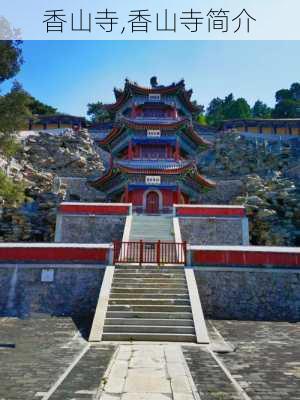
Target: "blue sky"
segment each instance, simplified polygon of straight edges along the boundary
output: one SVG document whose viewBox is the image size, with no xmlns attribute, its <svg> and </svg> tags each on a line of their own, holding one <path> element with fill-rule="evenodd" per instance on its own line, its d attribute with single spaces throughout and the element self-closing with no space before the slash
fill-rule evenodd
<svg viewBox="0 0 300 400">
<path fill-rule="evenodd" d="M 156 75 L 162 85 L 185 78 L 188 88 L 193 87 L 194 97 L 200 104 L 207 106 L 212 97 L 223 97 L 232 91 L 236 97 L 244 96 L 252 105 L 257 98 L 274 105 L 274 95 L 276 90 L 287 87 L 294 81 L 300 81 L 300 41 L 148 41 L 25 41 L 23 44 L 24 64 L 21 71 L 16 78 L 22 83 L 25 89 L 38 99 L 56 107 L 62 112 L 78 115 L 85 115 L 87 103 L 98 101 L 113 102 L 113 86 L 122 87 L 125 77 L 136 81 L 143 85 L 148 85 L 151 76 Z M 7 90 L 10 84 L 7 83 L 0 88 Z"/>
</svg>

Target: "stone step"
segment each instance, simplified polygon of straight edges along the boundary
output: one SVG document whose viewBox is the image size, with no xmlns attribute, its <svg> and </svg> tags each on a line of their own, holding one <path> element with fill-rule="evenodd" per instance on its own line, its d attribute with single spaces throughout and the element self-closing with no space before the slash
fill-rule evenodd
<svg viewBox="0 0 300 400">
<path fill-rule="evenodd" d="M 125 289 L 129 288 L 134 289 L 152 289 L 165 288 L 176 289 L 187 290 L 187 284 L 185 283 L 177 284 L 169 282 L 170 283 L 145 283 L 141 284 L 141 282 L 127 282 L 129 283 L 121 282 L 115 282 L 114 280 L 112 289 L 122 288 Z"/>
<path fill-rule="evenodd" d="M 173 342 L 196 342 L 196 336 L 192 334 L 177 334 L 161 333 L 163 334 L 155 333 L 136 333 L 104 333 L 102 337 L 102 341 L 149 341 L 164 342 L 168 341 Z"/>
<path fill-rule="evenodd" d="M 157 291 L 153 291 L 152 293 L 137 293 L 134 291 L 130 291 L 132 292 L 125 291 L 121 293 L 116 293 L 113 291 L 111 291 L 110 296 L 110 300 L 123 299 L 128 299 L 129 302 L 132 299 L 151 299 L 155 297 L 157 299 L 179 299 L 177 300 L 189 299 L 189 296 L 187 292 L 182 294 L 174 293 L 170 294 L 162 293 L 157 293 Z"/>
<path fill-rule="evenodd" d="M 175 312 L 171 313 L 167 312 L 151 311 L 144 312 L 146 311 L 107 311 L 106 318 L 117 318 L 124 319 L 128 318 L 132 319 L 132 318 L 136 319 L 137 318 L 142 320 L 143 319 L 169 319 L 173 320 L 178 319 L 184 319 L 184 320 L 188 319 L 193 320 L 192 312 L 191 311 L 187 312 Z"/>
<path fill-rule="evenodd" d="M 136 272 L 128 273 L 124 271 L 120 272 L 116 272 L 113 277 L 116 279 L 122 278 L 121 279 L 125 278 L 130 279 L 143 278 L 164 279 L 162 278 L 173 279 L 185 279 L 185 275 L 184 272 L 172 273 L 165 273 L 155 272 L 151 273 L 147 272 Z"/>
<path fill-rule="evenodd" d="M 145 334 L 150 333 L 169 334 L 195 334 L 195 330 L 193 326 L 161 326 L 163 325 L 155 326 L 143 325 L 143 320 L 141 320 L 141 325 L 105 325 L 103 332 L 106 333 L 141 333 Z"/>
<path fill-rule="evenodd" d="M 180 265 L 175 264 L 171 264 L 167 267 L 163 266 L 156 266 L 154 267 L 142 265 L 143 266 L 135 266 L 131 264 L 121 264 L 123 265 L 115 267 L 115 272 L 122 271 L 120 270 L 125 270 L 143 271 L 147 271 L 151 272 L 160 271 L 172 272 L 175 270 L 180 270 L 184 271 L 184 267 Z"/>
<path fill-rule="evenodd" d="M 154 288 L 126 287 L 128 288 L 114 286 L 111 291 L 111 295 L 122 294 L 128 294 L 133 295 L 138 294 L 139 296 L 148 295 L 152 296 L 153 294 L 158 295 L 162 294 L 165 295 L 187 295 L 188 297 L 188 289 L 170 288 L 162 288 L 152 287 Z"/>
<path fill-rule="evenodd" d="M 141 285 L 146 284 L 151 284 L 149 283 L 156 284 L 169 284 L 167 283 L 177 284 L 186 283 L 186 279 L 184 277 L 180 278 L 170 278 L 166 277 L 164 278 L 160 278 L 146 277 L 130 278 L 130 279 L 123 277 L 125 278 L 121 278 L 117 276 L 113 278 L 113 286 L 115 282 L 116 283 L 122 284 L 123 283 L 137 283 Z"/>
<path fill-rule="evenodd" d="M 170 267 L 171 268 L 165 267 L 163 268 L 158 266 L 154 268 L 148 267 L 142 267 L 134 268 L 131 266 L 123 268 L 123 266 L 118 266 L 115 270 L 115 274 L 130 273 L 146 273 L 153 274 L 157 273 L 180 274 L 184 274 L 184 269 L 182 266 L 178 266 L 178 268 L 174 268 L 174 266 Z"/>
<path fill-rule="evenodd" d="M 114 305 L 108 304 L 108 311 L 123 311 L 144 312 L 154 311 L 157 312 L 169 312 L 170 314 L 174 313 L 183 312 L 191 312 L 191 306 L 189 305 L 165 305 L 157 304 L 159 305 L 154 304 L 148 305 Z"/>
<path fill-rule="evenodd" d="M 150 298 L 122 298 L 114 299 L 110 298 L 109 301 L 109 305 L 118 305 L 129 306 L 136 305 L 140 306 L 149 305 L 161 305 L 165 306 L 172 305 L 190 305 L 190 303 L 189 299 L 172 299 L 168 298 L 164 299 Z"/>
<path fill-rule="evenodd" d="M 156 318 L 157 319 L 151 318 L 115 318 L 106 318 L 105 323 L 106 326 L 111 325 L 128 325 L 159 326 L 190 326 L 194 327 L 194 324 L 193 319 L 169 319 L 171 318 L 166 319 L 160 318 L 162 319 Z"/>
</svg>

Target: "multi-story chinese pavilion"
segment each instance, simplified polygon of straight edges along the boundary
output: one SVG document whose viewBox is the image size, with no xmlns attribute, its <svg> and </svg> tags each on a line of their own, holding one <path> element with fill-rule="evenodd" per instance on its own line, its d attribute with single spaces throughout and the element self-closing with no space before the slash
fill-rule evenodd
<svg viewBox="0 0 300 400">
<path fill-rule="evenodd" d="M 110 166 L 106 172 L 91 183 L 96 188 L 106 193 L 108 201 L 117 202 L 130 202 L 136 211 L 151 213 L 167 212 L 174 204 L 198 202 L 201 191 L 205 188 L 213 187 L 214 183 L 201 175 L 198 170 L 195 159 L 198 152 L 210 145 L 193 127 L 193 117 L 200 111 L 199 107 L 191 100 L 192 90 L 186 90 L 184 80 L 169 86 L 159 86 L 155 77 L 151 81 L 151 87 L 146 88 L 126 80 L 124 90 L 115 90 L 116 102 L 105 106 L 113 118 L 113 125 L 111 130 L 99 140 L 99 145 L 111 154 Z"/>
</svg>

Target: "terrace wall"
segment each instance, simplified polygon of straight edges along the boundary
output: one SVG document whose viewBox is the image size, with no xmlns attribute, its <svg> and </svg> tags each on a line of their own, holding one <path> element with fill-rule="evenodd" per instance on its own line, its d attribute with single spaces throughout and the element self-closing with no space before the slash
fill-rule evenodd
<svg viewBox="0 0 300 400">
<path fill-rule="evenodd" d="M 278 320 L 295 322 L 300 320 L 300 248 L 281 247 L 239 246 L 190 246 L 190 260 L 195 272 L 199 292 L 205 316 L 209 318 L 219 319 L 258 320 L 274 321 Z"/>
<path fill-rule="evenodd" d="M 55 263 L 8 263 L 0 264 L 0 316 L 7 316 L 28 317 L 38 313 L 45 313 L 58 316 L 69 315 L 74 316 L 83 315 L 87 316 L 93 314 L 96 307 L 100 289 L 104 273 L 104 266 L 94 265 L 87 263 L 69 263 L 65 264 Z M 42 282 L 42 275 L 44 270 L 53 271 L 53 282 Z"/>
<path fill-rule="evenodd" d="M 55 241 L 62 243 L 110 243 L 116 240 L 121 240 L 122 238 L 127 215 L 131 214 L 131 205 L 123 203 L 118 204 L 100 203 L 62 203 L 57 216 L 56 227 Z"/>
<path fill-rule="evenodd" d="M 291 321 L 295 322 L 300 320 L 300 269 L 292 270 L 288 268 L 273 268 L 267 269 L 246 267 L 240 268 L 227 266 L 226 268 L 211 267 L 207 268 L 201 267 L 195 269 L 195 275 L 205 317 L 215 319 L 282 321 Z"/>
<path fill-rule="evenodd" d="M 182 241 L 183 240 L 192 245 L 249 245 L 249 237 L 248 220 L 245 215 L 245 211 L 243 207 L 230 207 L 205 205 L 201 206 L 190 206 L 188 205 L 182 206 L 177 205 L 174 212 L 179 221 Z"/>
</svg>

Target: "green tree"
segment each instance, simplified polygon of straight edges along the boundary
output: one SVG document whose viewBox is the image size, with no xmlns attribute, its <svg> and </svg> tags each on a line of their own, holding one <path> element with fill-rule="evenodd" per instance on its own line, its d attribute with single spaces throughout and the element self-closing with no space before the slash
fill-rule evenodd
<svg viewBox="0 0 300 400">
<path fill-rule="evenodd" d="M 57 114 L 57 108 L 50 106 L 41 102 L 32 96 L 28 94 L 29 98 L 29 103 L 28 105 L 29 109 L 33 115 L 50 115 Z"/>
<path fill-rule="evenodd" d="M 278 91 L 277 91 L 275 95 L 276 102 L 278 103 L 284 100 L 288 100 L 292 99 L 292 95 L 290 90 L 288 89 L 282 89 Z"/>
<path fill-rule="evenodd" d="M 18 82 L 14 82 L 11 91 L 7 94 L 3 96 L 0 96 L 0 132 L 7 135 L 13 134 L 18 130 L 25 128 L 28 119 L 31 115 L 31 113 L 28 106 L 30 101 L 26 93 Z"/>
<path fill-rule="evenodd" d="M 246 119 L 251 117 L 251 109 L 247 101 L 243 98 L 239 98 L 235 100 L 233 94 L 231 93 L 223 99 L 217 98 L 213 99 L 210 103 L 207 109 L 206 116 L 208 124 L 218 127 L 221 126 L 222 121 L 229 119 Z"/>
<path fill-rule="evenodd" d="M 91 121 L 94 123 L 98 123 L 107 122 L 111 120 L 111 116 L 109 112 L 104 107 L 103 103 L 99 102 L 95 103 L 89 103 L 87 107 L 88 107 L 87 114 L 91 117 Z"/>
<path fill-rule="evenodd" d="M 251 116 L 251 109 L 249 105 L 245 99 L 243 98 L 239 98 L 236 100 L 232 100 L 225 110 L 225 119 L 249 119 Z"/>
<path fill-rule="evenodd" d="M 14 77 L 18 73 L 23 62 L 21 47 L 21 41 L 0 40 L 0 84 L 6 80 Z"/>
<path fill-rule="evenodd" d="M 299 117 L 300 113 L 299 112 L 300 108 L 300 104 L 299 100 L 298 102 L 292 99 L 284 99 L 276 104 L 275 108 L 273 112 L 273 117 L 278 118 L 294 118 Z"/>
<path fill-rule="evenodd" d="M 225 119 L 224 108 L 224 102 L 222 99 L 218 98 L 214 98 L 210 103 L 207 109 L 206 114 L 206 118 L 209 125 L 218 126 L 219 126 L 221 122 Z"/>
<path fill-rule="evenodd" d="M 197 122 L 201 125 L 207 125 L 207 120 L 205 115 L 203 114 L 199 114 L 196 119 Z"/>
<path fill-rule="evenodd" d="M 266 104 L 259 100 L 257 100 L 254 105 L 251 111 L 252 117 L 255 118 L 259 118 L 266 119 L 271 117 L 272 113 L 272 109 L 269 107 Z"/>
<path fill-rule="evenodd" d="M 300 116 L 300 83 L 295 82 L 291 85 L 290 89 L 282 89 L 276 92 L 275 96 L 276 100 L 276 104 L 273 113 L 273 117 L 278 118 L 296 118 Z"/>
</svg>

